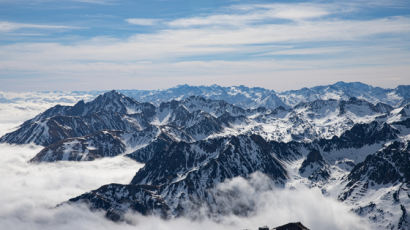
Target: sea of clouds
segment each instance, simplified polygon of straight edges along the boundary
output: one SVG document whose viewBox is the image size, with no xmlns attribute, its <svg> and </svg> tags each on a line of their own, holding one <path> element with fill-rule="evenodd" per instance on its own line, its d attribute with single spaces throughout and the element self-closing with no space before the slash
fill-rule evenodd
<svg viewBox="0 0 410 230">
<path fill-rule="evenodd" d="M 66 205 L 56 206 L 69 199 L 108 183 L 128 183 L 135 174 L 143 165 L 123 156 L 101 159 L 89 162 L 63 162 L 34 164 L 27 161 L 41 150 L 40 146 L 28 145 L 20 146 L 5 144 L 0 144 L 0 229 L 31 229 L 35 230 L 60 229 L 74 229 L 78 230 L 87 229 L 142 229 L 152 230 L 171 229 L 210 229 L 223 230 L 256 229 L 260 226 L 267 225 L 272 227 L 291 222 L 300 221 L 311 229 L 370 229 L 366 222 L 350 212 L 348 207 L 330 198 L 323 196 L 319 189 L 308 189 L 302 185 L 290 188 L 272 188 L 268 178 L 258 173 L 252 175 L 251 179 L 235 178 L 218 186 L 218 190 L 222 193 L 235 193 L 235 199 L 219 198 L 220 203 L 227 209 L 236 209 L 242 206 L 250 206 L 255 207 L 246 218 L 233 215 L 221 217 L 216 221 L 204 218 L 195 221 L 185 218 L 163 220 L 156 217 L 145 217 L 135 213 L 127 213 L 126 218 L 127 222 L 115 223 L 107 220 L 102 212 L 93 212 L 83 205 Z M 8 106 L 2 103 L 0 119 L 0 135 L 10 131 L 20 123 L 44 109 L 42 106 L 27 108 L 18 105 Z"/>
</svg>

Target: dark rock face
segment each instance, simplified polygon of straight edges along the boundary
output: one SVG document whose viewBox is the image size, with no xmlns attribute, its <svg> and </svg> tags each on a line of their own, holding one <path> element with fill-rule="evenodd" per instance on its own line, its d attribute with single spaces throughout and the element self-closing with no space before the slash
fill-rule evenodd
<svg viewBox="0 0 410 230">
<path fill-rule="evenodd" d="M 155 155 L 157 155 L 161 152 L 168 151 L 168 150 L 170 146 L 173 142 L 178 142 L 178 140 L 176 140 L 172 137 L 168 135 L 165 133 L 161 133 L 156 139 L 148 145 L 131 153 L 126 155 L 126 156 L 131 158 L 139 162 L 145 163 L 152 159 Z"/>
<path fill-rule="evenodd" d="M 88 161 L 103 157 L 111 157 L 123 153 L 125 150 L 125 144 L 121 141 L 120 137 L 122 133 L 121 131 L 101 131 L 96 133 L 82 137 L 70 138 L 65 139 L 56 143 L 52 144 L 45 148 L 32 159 L 29 161 L 34 162 L 49 162 L 65 160 L 70 161 Z"/>
<path fill-rule="evenodd" d="M 400 110 L 399 114 L 403 116 L 404 117 L 409 117 L 410 115 L 410 104 L 408 101 L 407 103 L 402 106 L 404 107 Z M 410 98 L 408 99 L 409 101 L 410 99 Z"/>
<path fill-rule="evenodd" d="M 410 99 L 410 86 L 408 85 L 399 85 L 396 89 L 397 94 L 401 96 L 405 99 Z"/>
<path fill-rule="evenodd" d="M 174 216 L 178 216 L 185 215 L 187 210 L 192 210 L 206 206 L 210 206 L 217 205 L 213 190 L 218 184 L 223 182 L 228 179 L 240 176 L 247 178 L 251 174 L 255 172 L 261 172 L 267 175 L 277 184 L 283 185 L 287 178 L 287 173 L 281 164 L 272 155 L 268 143 L 258 136 L 245 136 L 241 135 L 236 137 L 224 137 L 205 140 L 192 143 L 180 142 L 174 142 L 162 150 L 160 147 L 158 150 L 140 171 L 138 171 L 132 180 L 130 185 L 153 186 L 156 188 L 156 193 L 164 202 L 169 208 L 169 215 Z M 73 202 L 81 200 L 92 203 L 92 207 L 97 208 L 101 205 L 99 200 L 90 199 L 92 194 L 88 193 L 79 198 L 71 201 Z M 111 195 L 110 203 L 118 203 L 116 194 Z M 111 210 L 116 213 L 121 213 L 120 210 L 114 211 L 116 205 L 110 205 Z M 128 206 L 132 208 L 135 201 L 127 200 Z M 150 198 L 152 194 L 145 194 L 147 197 L 141 199 L 145 200 Z M 146 206 L 147 212 L 152 209 L 151 206 Z M 106 203 L 101 208 L 105 210 Z M 95 191 L 103 191 L 101 188 Z M 222 210 L 214 210 L 219 213 Z M 133 197 L 134 194 L 127 195 Z"/>
<path fill-rule="evenodd" d="M 356 114 L 360 114 L 360 113 L 364 112 L 368 113 L 370 111 L 376 113 L 383 113 L 390 112 L 394 108 L 390 106 L 382 103 L 379 103 L 375 105 L 366 101 L 367 100 L 358 99 L 355 97 L 351 97 L 349 100 L 345 101 L 341 101 L 340 105 L 339 103 L 340 109 L 340 114 L 343 114 L 349 111 Z M 364 107 L 367 111 L 363 111 Z M 358 110 L 357 107 L 362 108 Z"/>
<path fill-rule="evenodd" d="M 322 156 L 318 150 L 314 149 L 314 150 L 310 151 L 299 170 L 300 175 L 307 177 L 311 180 L 313 181 L 317 181 L 326 180 L 330 177 L 330 173 L 329 166 L 324 160 Z"/>
<path fill-rule="evenodd" d="M 407 212 L 407 209 L 403 206 L 405 205 L 401 205 L 400 207 L 402 212 L 402 214 L 399 220 L 398 226 L 397 229 L 402 230 L 409 229 L 410 227 L 410 218 Z"/>
<path fill-rule="evenodd" d="M 352 183 L 358 180 L 360 176 L 366 175 L 368 179 L 373 181 L 378 184 L 382 184 L 393 183 L 399 181 L 410 183 L 410 149 L 409 142 L 404 143 L 396 141 L 389 145 L 385 148 L 373 155 L 369 155 L 364 162 L 360 163 L 356 166 L 354 168 L 348 177 Z"/>
<path fill-rule="evenodd" d="M 271 230 L 310 230 L 302 224 L 303 223 L 297 222 L 295 223 L 290 223 L 277 227 L 276 227 Z"/>
<path fill-rule="evenodd" d="M 142 185 L 130 185 L 108 184 L 110 185 L 105 185 L 98 189 L 74 198 L 70 199 L 69 202 L 85 202 L 94 210 L 106 210 L 106 217 L 114 221 L 118 221 L 122 220 L 124 213 L 130 210 L 136 211 L 144 215 L 157 215 L 165 218 L 169 216 L 169 208 L 157 193 L 158 188 L 154 186 Z"/>
<path fill-rule="evenodd" d="M 348 175 L 347 180 L 348 182 L 345 190 L 339 197 L 340 200 L 345 200 L 353 194 L 357 190 L 365 191 L 370 185 L 382 185 L 400 183 L 410 184 L 410 151 L 409 142 L 400 142 L 396 141 L 374 154 L 367 156 L 364 162 L 357 164 Z"/>
<path fill-rule="evenodd" d="M 269 227 L 265 226 L 261 227 L 259 227 L 258 230 L 269 230 Z"/>
<path fill-rule="evenodd" d="M 225 113 L 227 113 L 233 116 L 243 115 L 244 114 L 248 111 L 249 113 L 250 109 L 246 110 L 238 106 L 237 106 L 230 104 L 223 100 L 217 100 L 205 99 L 204 97 L 198 96 L 191 96 L 184 100 L 183 101 L 183 105 L 191 112 L 200 110 L 210 114 L 216 117 L 219 117 Z"/>
<path fill-rule="evenodd" d="M 294 141 L 288 142 L 286 143 L 282 142 L 270 141 L 269 144 L 271 145 L 268 147 L 272 149 L 268 151 L 271 151 L 278 159 L 283 160 L 294 160 L 299 159 L 302 155 L 301 151 L 306 148 L 306 144 Z"/>
<path fill-rule="evenodd" d="M 346 148 L 359 148 L 365 145 L 369 145 L 377 143 L 383 143 L 388 140 L 392 140 L 398 138 L 399 131 L 394 128 L 390 125 L 386 123 L 382 123 L 376 121 L 366 124 L 355 124 L 351 129 L 346 131 L 339 137 L 335 136 L 331 140 L 323 139 L 313 142 L 321 147 L 324 151 L 329 152 L 335 150 Z"/>
<path fill-rule="evenodd" d="M 407 128 L 410 128 L 410 118 L 407 118 L 407 119 L 400 121 L 395 122 L 392 124 L 396 125 L 400 125 L 403 126 Z"/>
<path fill-rule="evenodd" d="M 282 181 L 286 180 L 286 173 L 281 164 L 274 159 L 267 150 L 264 145 L 268 145 L 268 142 L 262 142 L 260 137 L 255 135 L 250 137 L 244 136 L 211 139 L 197 142 L 191 144 L 183 142 L 174 143 L 170 145 L 167 151 L 158 152 L 136 175 L 131 182 L 133 184 L 141 184 L 146 183 L 156 185 L 169 183 L 178 178 L 178 176 L 193 169 L 196 169 L 188 174 L 196 174 L 201 175 L 201 170 L 205 170 L 210 171 L 204 175 L 213 175 L 217 173 L 219 182 L 223 181 L 227 178 L 231 178 L 237 176 L 246 176 L 258 170 Z"/>
<path fill-rule="evenodd" d="M 322 156 L 318 150 L 312 150 L 307 156 L 306 160 L 302 163 L 302 168 L 310 164 L 315 163 L 323 164 L 325 163 Z"/>
</svg>

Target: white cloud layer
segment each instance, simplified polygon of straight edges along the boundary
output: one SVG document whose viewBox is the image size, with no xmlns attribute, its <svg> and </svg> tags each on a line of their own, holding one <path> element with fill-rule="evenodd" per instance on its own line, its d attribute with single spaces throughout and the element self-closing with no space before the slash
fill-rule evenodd
<svg viewBox="0 0 410 230">
<path fill-rule="evenodd" d="M 23 122 L 32 118 L 38 114 L 57 104 L 64 105 L 72 105 L 81 100 L 87 101 L 93 99 L 95 95 L 80 93 L 79 94 L 73 93 L 68 93 L 56 91 L 44 93 L 40 92 L 26 92 L 22 93 L 8 92 L 0 92 L 0 136 L 1 136 L 16 129 Z"/>
<path fill-rule="evenodd" d="M 143 217 L 137 214 L 129 213 L 126 217 L 130 224 L 110 222 L 104 218 L 102 213 L 89 211 L 86 207 L 64 205 L 55 209 L 55 205 L 70 198 L 110 182 L 128 183 L 140 165 L 124 157 L 99 160 L 92 162 L 71 162 L 39 164 L 28 164 L 27 161 L 40 149 L 36 147 L 24 146 L 13 146 L 1 144 L 0 172 L 2 176 L 0 183 L 2 208 L 0 210 L 0 229 L 9 229 L 123 229 L 230 229 L 234 230 L 247 228 L 254 229 L 263 225 L 276 226 L 292 221 L 300 221 L 312 229 L 366 229 L 366 223 L 349 212 L 347 207 L 337 202 L 322 196 L 319 190 L 300 187 L 296 189 L 284 189 L 268 190 L 268 180 L 257 173 L 250 182 L 241 178 L 237 178 L 219 186 L 221 191 L 235 191 L 238 195 L 234 201 L 224 201 L 231 207 L 246 204 L 254 204 L 258 209 L 248 218 L 229 216 L 220 219 L 219 223 L 206 219 L 199 221 L 192 221 L 183 218 L 167 221 L 154 217 Z"/>
<path fill-rule="evenodd" d="M 128 183 L 141 165 L 128 158 L 120 157 L 109 159 L 104 159 L 91 162 L 65 162 L 46 164 L 30 164 L 26 162 L 42 149 L 35 146 L 12 146 L 5 144 L 0 144 L 0 150 L 1 156 L 0 160 L 2 180 L 0 182 L 0 188 L 2 192 L 0 199 L 2 206 L 0 210 L 0 229 L 53 229 L 53 227 L 61 229 L 71 229 L 79 223 L 79 229 L 84 229 L 79 222 L 86 214 L 90 219 L 87 221 L 99 223 L 105 221 L 103 218 L 90 212 L 83 208 L 75 208 L 67 207 L 60 209 L 54 209 L 56 205 L 82 193 L 97 188 L 103 184 L 115 182 L 120 183 Z"/>
</svg>

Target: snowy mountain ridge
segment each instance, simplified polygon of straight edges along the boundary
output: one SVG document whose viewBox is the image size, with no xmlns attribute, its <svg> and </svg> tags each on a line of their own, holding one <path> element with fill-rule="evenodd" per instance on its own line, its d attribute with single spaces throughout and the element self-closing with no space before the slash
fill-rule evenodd
<svg viewBox="0 0 410 230">
<path fill-rule="evenodd" d="M 255 208 L 252 202 L 235 206 L 229 204 L 238 195 L 233 191 L 222 191 L 218 186 L 224 182 L 240 177 L 247 179 L 263 176 L 270 182 L 263 189 L 276 189 L 300 184 L 320 188 L 324 196 L 332 197 L 348 205 L 354 213 L 368 220 L 377 228 L 406 229 L 410 226 L 408 213 L 410 199 L 408 174 L 410 162 L 410 105 L 401 99 L 393 102 L 388 100 L 374 99 L 374 95 L 380 95 L 387 90 L 354 83 L 351 89 L 343 83 L 339 83 L 334 86 L 311 88 L 318 94 L 323 91 L 332 92 L 343 89 L 344 96 L 338 99 L 311 97 L 311 101 L 297 101 L 291 98 L 301 92 L 293 92 L 288 98 L 293 103 L 271 106 L 256 106 L 253 99 L 247 102 L 250 106 L 241 106 L 238 102 L 212 98 L 216 95 L 234 95 L 240 102 L 249 88 L 240 87 L 241 91 L 224 91 L 224 87 L 215 86 L 215 92 L 206 96 L 190 95 L 174 100 L 161 101 L 162 90 L 153 102 L 141 102 L 118 91 L 110 91 L 86 101 L 79 100 L 75 105 L 55 105 L 20 125 L 17 129 L 2 136 L 0 142 L 15 144 L 33 143 L 45 147 L 30 161 L 35 163 L 61 161 L 90 161 L 98 158 L 119 156 L 126 157 L 145 163 L 128 184 L 109 184 L 70 199 L 69 203 L 87 203 L 91 209 L 103 210 L 108 218 L 116 221 L 123 220 L 126 213 L 131 210 L 147 215 L 156 215 L 166 218 L 188 217 L 197 218 L 195 210 L 206 210 L 206 215 L 213 218 L 223 215 L 249 216 Z M 258 94 L 260 99 L 264 91 L 260 88 L 253 88 L 250 98 Z M 405 97 L 406 89 L 398 86 L 397 93 Z M 187 92 L 193 89 L 189 86 L 181 86 Z M 168 98 L 174 98 L 172 89 Z M 345 98 L 348 94 L 359 96 Z"/>
<path fill-rule="evenodd" d="M 281 106 L 285 108 L 294 106 L 300 103 L 314 101 L 319 99 L 324 100 L 332 99 L 339 100 L 347 100 L 352 97 L 365 100 L 375 104 L 381 102 L 389 105 L 395 107 L 403 106 L 410 102 L 410 85 L 400 85 L 392 89 L 388 89 L 376 87 L 359 82 L 343 82 L 341 81 L 333 84 L 279 92 L 269 89 L 259 87 L 235 86 L 230 86 L 226 87 L 217 85 L 205 86 L 200 86 L 180 85 L 168 89 L 156 90 L 140 90 L 130 89 L 119 90 L 117 91 L 140 102 L 148 102 L 155 105 L 172 100 L 180 100 L 185 99 L 191 96 L 199 96 L 207 99 L 218 100 L 223 100 L 231 104 L 245 108 L 254 108 L 263 107 L 273 109 Z M 59 91 L 47 91 L 16 93 L 17 92 L 0 92 L 0 104 L 8 103 L 27 102 L 25 103 L 50 104 L 55 103 L 72 104 L 81 99 L 89 101 L 101 94 L 107 92 L 103 90 L 95 91 L 73 91 L 69 92 Z"/>
</svg>

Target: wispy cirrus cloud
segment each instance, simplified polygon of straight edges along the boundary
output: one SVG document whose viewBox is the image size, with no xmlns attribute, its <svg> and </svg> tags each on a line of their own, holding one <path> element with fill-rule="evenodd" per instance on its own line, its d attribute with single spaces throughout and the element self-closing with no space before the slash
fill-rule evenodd
<svg viewBox="0 0 410 230">
<path fill-rule="evenodd" d="M 262 55 L 310 55 L 329 54 L 340 53 L 345 51 L 345 47 L 320 47 L 318 48 L 288 48 L 276 51 L 268 52 L 261 54 Z"/>
<path fill-rule="evenodd" d="M 80 3 L 95 4 L 102 5 L 113 4 L 117 2 L 119 0 L 0 0 L 0 3 L 5 3 L 24 4 L 49 4 L 54 2 L 55 3 L 69 2 Z"/>
<path fill-rule="evenodd" d="M 199 17 L 182 18 L 174 20 L 168 23 L 168 25 L 176 27 L 204 26 L 227 25 L 234 25 L 241 26 L 254 23 L 270 24 L 272 22 L 266 22 L 266 20 L 284 19 L 293 21 L 298 20 L 318 18 L 331 14 L 330 9 L 329 9 L 323 5 L 314 5 L 298 4 L 291 7 L 286 4 L 258 4 L 254 5 L 237 5 L 230 8 L 236 13 L 215 14 Z"/>
<path fill-rule="evenodd" d="M 7 32 L 24 29 L 34 29 L 53 30 L 60 30 L 75 29 L 79 29 L 79 27 L 68 26 L 62 25 L 54 25 L 40 24 L 20 23 L 4 21 L 0 21 L 0 32 Z"/>
<path fill-rule="evenodd" d="M 156 25 L 157 24 L 161 22 L 161 20 L 159 19 L 140 18 L 129 18 L 125 20 L 127 21 L 126 22 L 133 25 L 148 26 Z"/>
<path fill-rule="evenodd" d="M 401 34 L 410 32 L 410 18 L 404 17 L 394 17 L 381 19 L 357 21 L 348 20 L 303 22 L 288 24 L 266 24 L 255 26 L 249 26 L 241 28 L 190 28 L 161 30 L 155 33 L 134 35 L 125 40 L 121 39 L 109 39 L 109 43 L 102 39 L 95 39 L 87 40 L 70 45 L 64 45 L 56 43 L 35 43 L 0 46 L 0 55 L 7 55 L 9 61 L 24 58 L 32 58 L 36 60 L 64 61 L 86 61 L 90 62 L 97 61 L 115 62 L 162 61 L 171 61 L 177 58 L 188 58 L 199 55 L 218 55 L 226 53 L 232 53 L 238 56 L 249 52 L 260 53 L 274 52 L 278 49 L 270 45 L 276 43 L 298 43 L 324 41 L 329 42 L 355 42 L 373 36 L 385 34 Z M 348 51 L 349 47 L 343 47 Z M 21 55 L 22 51 L 26 55 Z"/>
<path fill-rule="evenodd" d="M 112 4 L 116 2 L 116 0 L 72 0 L 70 1 L 77 2 L 87 3 L 94 4 Z"/>
<path fill-rule="evenodd" d="M 38 82 L 49 77 L 65 79 L 64 81 L 82 82 L 89 87 L 96 87 L 93 83 L 102 79 L 108 84 L 100 83 L 98 88 L 131 87 L 132 82 L 138 82 L 138 88 L 151 88 L 160 79 L 168 79 L 161 82 L 161 87 L 171 86 L 180 83 L 188 83 L 199 84 L 199 80 L 227 85 L 228 79 L 233 83 L 254 84 L 256 80 L 264 86 L 279 89 L 295 88 L 309 74 L 309 78 L 316 80 L 308 84 L 325 84 L 340 77 L 348 78 L 350 73 L 357 80 L 380 85 L 406 84 L 406 78 L 400 78 L 410 67 L 410 55 L 407 37 L 410 35 L 410 17 L 406 15 L 385 16 L 380 15 L 364 18 L 353 17 L 345 18 L 346 13 L 356 15 L 361 13 L 362 8 L 356 4 L 324 3 L 288 4 L 245 4 L 234 5 L 197 16 L 170 19 L 162 18 L 128 18 L 121 22 L 131 31 L 135 29 L 134 25 L 149 27 L 149 32 L 144 32 L 145 28 L 128 37 L 93 37 L 68 44 L 57 42 L 10 44 L 0 46 L 0 79 L 6 85 L 17 85 L 15 79 L 21 77 L 34 79 Z M 288 83 L 278 83 L 276 78 L 269 76 L 287 76 Z M 378 70 L 372 75 L 379 80 L 370 80 L 371 69 Z M 326 77 L 315 77 L 317 73 L 326 74 Z M 388 80 L 392 76 L 401 80 Z M 123 81 L 117 81 L 120 76 Z M 110 76 L 118 77 L 113 80 Z M 201 76 L 198 80 L 194 76 Z"/>
</svg>

